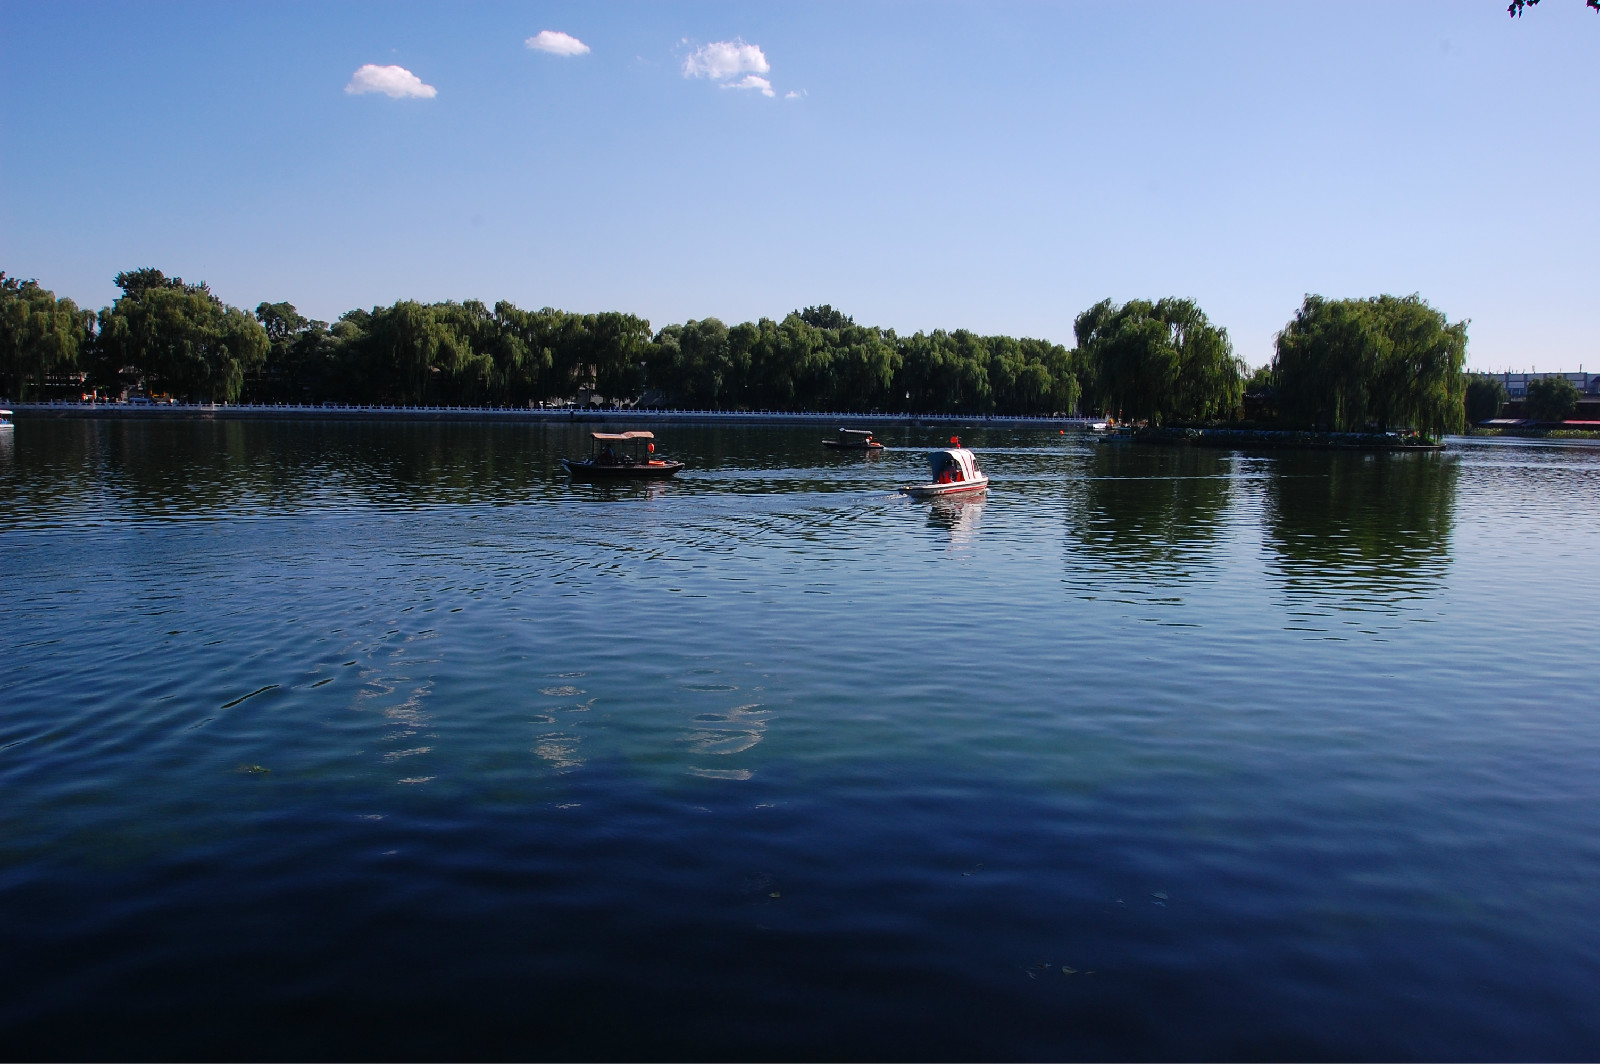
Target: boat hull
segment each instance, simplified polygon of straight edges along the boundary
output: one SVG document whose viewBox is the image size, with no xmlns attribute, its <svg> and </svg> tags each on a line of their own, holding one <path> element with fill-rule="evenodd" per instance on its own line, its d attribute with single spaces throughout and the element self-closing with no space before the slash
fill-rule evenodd
<svg viewBox="0 0 1600 1064">
<path fill-rule="evenodd" d="M 610 465 L 561 459 L 570 477 L 575 479 L 598 480 L 625 479 L 663 479 L 673 476 L 684 468 L 684 463 L 673 461 Z"/>
<path fill-rule="evenodd" d="M 900 489 L 902 493 L 914 498 L 930 498 L 981 492 L 987 489 L 989 481 L 986 476 L 978 479 L 948 483 L 932 483 L 907 486 Z"/>
<path fill-rule="evenodd" d="M 869 451 L 883 450 L 885 445 L 876 442 L 863 444 L 842 443 L 836 440 L 825 439 L 821 441 L 823 446 L 834 449 Z"/>
</svg>

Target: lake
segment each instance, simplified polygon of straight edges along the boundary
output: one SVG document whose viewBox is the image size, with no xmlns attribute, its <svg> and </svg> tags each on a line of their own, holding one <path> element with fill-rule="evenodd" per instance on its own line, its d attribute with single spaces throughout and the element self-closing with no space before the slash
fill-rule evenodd
<svg viewBox="0 0 1600 1064">
<path fill-rule="evenodd" d="M 983 501 L 918 503 L 898 495 L 948 429 L 890 428 L 881 456 L 824 451 L 813 428 L 663 427 L 658 444 L 690 468 L 662 485 L 569 484 L 557 460 L 588 449 L 577 427 L 493 424 L 23 421 L 0 441 L 0 914 L 0 1041 L 11 1058 L 1011 1058 L 1592 1059 L 1600 1055 L 1600 615 L 1591 599 L 1600 529 L 1600 446 L 1455 439 L 1443 454 L 1238 453 L 1111 444 L 1038 430 L 978 429 L 966 435 L 994 486 Z"/>
</svg>

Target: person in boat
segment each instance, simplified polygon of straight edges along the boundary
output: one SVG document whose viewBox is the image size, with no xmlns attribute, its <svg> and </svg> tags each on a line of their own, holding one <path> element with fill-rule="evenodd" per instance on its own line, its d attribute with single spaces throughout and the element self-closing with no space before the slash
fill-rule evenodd
<svg viewBox="0 0 1600 1064">
<path fill-rule="evenodd" d="M 613 465 L 617 464 L 617 458 L 614 449 L 611 444 L 607 443 L 601 450 L 599 458 L 600 463 L 608 465 Z"/>
</svg>

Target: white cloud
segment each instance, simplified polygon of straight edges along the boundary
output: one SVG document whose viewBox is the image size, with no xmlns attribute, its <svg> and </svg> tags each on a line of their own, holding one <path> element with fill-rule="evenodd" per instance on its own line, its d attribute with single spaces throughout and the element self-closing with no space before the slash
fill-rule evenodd
<svg viewBox="0 0 1600 1064">
<path fill-rule="evenodd" d="M 736 82 L 723 82 L 720 87 L 727 89 L 758 89 L 764 96 L 773 97 L 775 93 L 768 79 L 751 74 Z"/>
<path fill-rule="evenodd" d="M 536 35 L 525 40 L 526 47 L 556 55 L 569 57 L 587 54 L 591 51 L 590 47 L 578 39 L 564 32 L 549 30 L 542 30 Z"/>
<path fill-rule="evenodd" d="M 804 90 L 791 90 L 785 94 L 785 99 L 799 99 L 809 94 Z"/>
<path fill-rule="evenodd" d="M 395 65 L 364 64 L 355 72 L 345 90 L 347 94 L 382 93 L 393 98 L 413 97 L 420 98 L 431 98 L 437 95 L 436 87 L 425 84 L 409 70 Z"/>
<path fill-rule="evenodd" d="M 720 81 L 736 77 L 741 74 L 767 74 L 770 70 L 770 65 L 759 46 L 746 43 L 741 39 L 709 43 L 691 53 L 684 62 L 683 73 L 685 77 L 705 77 Z"/>
</svg>

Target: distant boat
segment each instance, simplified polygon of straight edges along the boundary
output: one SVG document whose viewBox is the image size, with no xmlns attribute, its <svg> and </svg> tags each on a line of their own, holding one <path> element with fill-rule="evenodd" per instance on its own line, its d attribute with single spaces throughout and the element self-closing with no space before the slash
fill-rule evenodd
<svg viewBox="0 0 1600 1064">
<path fill-rule="evenodd" d="M 13 428 L 13 424 L 9 419 L 13 412 L 6 409 L 0 409 L 0 431 L 9 430 Z"/>
<path fill-rule="evenodd" d="M 654 459 L 654 433 L 646 431 L 630 431 L 621 433 L 591 433 L 591 454 L 583 460 L 562 459 L 562 464 L 573 479 L 611 479 L 618 478 L 655 479 L 671 477 L 684 468 L 683 462 Z"/>
<path fill-rule="evenodd" d="M 874 439 L 872 431 L 841 428 L 837 432 L 837 438 L 821 440 L 823 446 L 838 449 L 874 451 L 883 449 L 884 445 Z"/>
<path fill-rule="evenodd" d="M 990 480 L 978 467 L 973 452 L 960 446 L 959 437 L 952 437 L 950 447 L 932 451 L 927 455 L 932 479 L 929 483 L 902 487 L 901 492 L 914 498 L 928 498 L 986 491 Z"/>
</svg>

